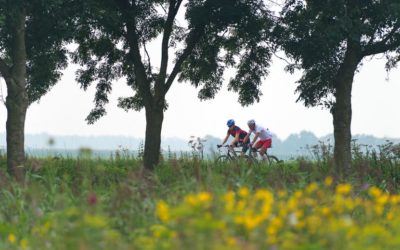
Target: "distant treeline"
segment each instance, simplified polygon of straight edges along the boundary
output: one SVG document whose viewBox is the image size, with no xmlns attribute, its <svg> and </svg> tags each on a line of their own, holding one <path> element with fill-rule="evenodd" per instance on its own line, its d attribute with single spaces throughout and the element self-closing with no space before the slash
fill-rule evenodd
<svg viewBox="0 0 400 250">
<path fill-rule="evenodd" d="M 61 155 L 74 157 L 79 155 L 82 148 L 88 148 L 93 150 L 93 156 L 106 157 L 113 155 L 119 150 L 137 154 L 143 146 L 144 140 L 140 138 L 124 136 L 54 136 L 45 133 L 33 135 L 29 134 L 25 136 L 26 144 L 26 150 L 28 155 L 40 156 L 61 154 Z M 304 131 L 296 134 L 292 134 L 283 141 L 275 135 L 273 139 L 273 146 L 271 152 L 284 158 L 288 158 L 303 155 L 311 154 L 309 147 L 322 143 L 333 145 L 333 136 L 329 135 L 321 137 L 318 137 L 311 132 Z M 189 152 L 192 150 L 188 143 L 189 139 L 173 137 L 175 138 L 164 138 L 162 141 L 162 149 L 165 154 L 169 152 Z M 382 145 L 390 141 L 394 143 L 400 143 L 400 138 L 379 138 L 369 135 L 356 135 L 352 137 L 358 144 L 375 146 Z M 205 155 L 212 155 L 216 150 L 216 145 L 221 143 L 222 138 L 218 138 L 214 136 L 208 135 L 204 137 L 204 151 Z M 0 151 L 5 151 L 5 134 L 0 132 Z"/>
</svg>

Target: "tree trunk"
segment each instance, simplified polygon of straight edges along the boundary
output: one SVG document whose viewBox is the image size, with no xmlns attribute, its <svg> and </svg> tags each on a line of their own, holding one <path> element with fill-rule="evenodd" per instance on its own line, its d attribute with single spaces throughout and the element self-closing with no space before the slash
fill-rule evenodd
<svg viewBox="0 0 400 250">
<path fill-rule="evenodd" d="M 24 141 L 24 130 L 26 114 L 28 106 L 28 100 L 25 89 L 25 83 L 17 83 L 13 80 L 9 80 L 7 85 L 8 89 L 8 94 L 6 100 L 7 115 L 6 130 L 7 154 L 7 169 L 10 174 L 15 176 L 18 180 L 22 180 L 24 175 L 24 171 L 23 166 L 25 162 Z"/>
<path fill-rule="evenodd" d="M 163 107 L 155 107 L 157 108 L 152 107 L 150 108 L 146 107 L 146 132 L 145 137 L 144 160 L 144 165 L 145 169 L 152 171 L 159 162 L 160 156 L 161 134 L 163 119 L 164 118 Z"/>
<path fill-rule="evenodd" d="M 351 95 L 353 80 L 359 61 L 357 54 L 357 50 L 350 45 L 345 56 L 344 62 L 341 66 L 335 79 L 335 95 L 336 101 L 332 109 L 334 132 L 334 138 L 335 142 L 334 151 L 334 161 L 336 173 L 338 177 L 342 177 L 350 168 L 352 159 L 351 150 L 351 122 L 352 116 Z"/>
<path fill-rule="evenodd" d="M 24 130 L 26 114 L 29 103 L 28 95 L 26 89 L 26 68 L 27 58 L 25 40 L 25 20 L 26 18 L 25 9 L 22 8 L 14 17 L 15 19 L 12 23 L 12 45 L 11 52 L 12 66 L 9 73 L 6 77 L 7 91 L 6 106 L 8 115 L 6 125 L 7 157 L 7 168 L 9 173 L 14 175 L 19 180 L 23 180 L 24 174 L 24 170 L 23 166 L 25 162 L 24 143 Z"/>
</svg>

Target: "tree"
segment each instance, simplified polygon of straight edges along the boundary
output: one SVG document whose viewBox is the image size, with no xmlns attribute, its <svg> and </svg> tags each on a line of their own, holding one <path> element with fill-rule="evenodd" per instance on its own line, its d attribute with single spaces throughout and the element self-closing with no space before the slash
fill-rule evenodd
<svg viewBox="0 0 400 250">
<path fill-rule="evenodd" d="M 61 70 L 67 66 L 67 52 L 63 45 L 71 35 L 69 31 L 72 23 L 73 18 L 69 18 L 67 10 L 71 8 L 71 1 L 63 0 L 42 1 L 38 0 L 0 0 L 0 76 L 5 79 L 7 90 L 6 107 L 8 115 L 6 125 L 7 157 L 7 168 L 9 173 L 21 177 L 25 160 L 24 145 L 24 130 L 26 113 L 30 104 L 40 99 L 57 81 L 61 75 Z"/>
<path fill-rule="evenodd" d="M 146 1 L 130 0 L 86 0 L 84 4 L 76 39 L 79 46 L 74 57 L 75 62 L 81 64 L 82 68 L 78 71 L 77 78 L 85 90 L 92 82 L 97 82 L 97 91 L 95 97 L 95 107 L 86 119 L 90 124 L 106 114 L 105 106 L 108 102 L 108 95 L 112 89 L 112 81 L 124 76 L 135 95 L 120 99 L 119 106 L 127 110 L 131 109 L 138 110 L 145 109 L 146 119 L 146 127 L 144 157 L 144 166 L 151 171 L 159 161 L 162 124 L 165 110 L 168 106 L 165 97 L 176 78 L 180 81 L 188 81 L 196 87 L 201 87 L 198 95 L 201 100 L 213 98 L 222 85 L 224 69 L 229 68 L 237 69 L 236 76 L 229 81 L 229 89 L 239 93 L 239 102 L 244 106 L 259 100 L 261 79 L 267 74 L 272 49 L 268 41 L 272 23 L 269 12 L 262 0 L 191 0 L 186 3 L 185 18 L 187 25 L 179 24 L 177 17 L 178 12 L 182 7 L 182 0 L 150 0 Z M 160 61 L 157 68 L 152 63 L 147 48 L 148 44 L 158 40 L 160 41 Z M 174 53 L 174 61 L 172 67 L 170 60 L 172 49 Z"/>
<path fill-rule="evenodd" d="M 320 1 L 304 0 L 287 0 L 279 20 L 279 24 L 276 29 L 277 41 L 290 58 L 296 62 L 286 67 L 290 71 L 300 69 L 304 70 L 296 91 L 300 94 L 298 100 L 304 101 L 305 106 L 313 106 L 322 105 L 330 109 L 333 116 L 335 146 L 334 148 L 335 168 L 339 176 L 351 167 L 351 119 L 352 115 L 351 100 L 352 85 L 354 76 L 366 58 L 383 53 L 388 60 L 386 66 L 388 70 L 396 66 L 400 58 L 400 2 L 396 0 L 333 0 Z"/>
</svg>

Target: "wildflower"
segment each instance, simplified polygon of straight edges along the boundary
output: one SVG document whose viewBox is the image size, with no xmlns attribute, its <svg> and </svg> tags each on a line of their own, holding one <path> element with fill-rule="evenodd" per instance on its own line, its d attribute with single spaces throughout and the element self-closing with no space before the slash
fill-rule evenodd
<svg viewBox="0 0 400 250">
<path fill-rule="evenodd" d="M 283 190 L 280 190 L 278 193 L 278 197 L 281 198 L 285 198 L 287 196 L 287 192 Z"/>
<path fill-rule="evenodd" d="M 376 203 L 377 203 L 383 206 L 384 205 L 388 202 L 389 202 L 389 195 L 384 193 L 385 194 L 383 194 L 376 198 Z"/>
<path fill-rule="evenodd" d="M 90 205 L 95 205 L 97 202 L 97 197 L 95 193 L 90 193 L 87 197 L 87 203 Z"/>
<path fill-rule="evenodd" d="M 283 224 L 282 219 L 278 217 L 274 217 L 271 221 L 270 225 L 277 229 L 280 229 L 281 228 Z"/>
<path fill-rule="evenodd" d="M 393 195 L 390 197 L 390 201 L 392 205 L 395 205 L 400 203 L 400 195 Z"/>
<path fill-rule="evenodd" d="M 229 237 L 227 240 L 227 245 L 230 246 L 235 246 L 236 244 L 236 239 L 232 237 Z"/>
<path fill-rule="evenodd" d="M 245 227 L 248 231 L 250 231 L 257 227 L 262 221 L 262 218 L 260 217 L 251 216 L 249 215 L 250 216 L 245 216 L 244 219 L 243 223 Z"/>
<path fill-rule="evenodd" d="M 259 200 L 264 200 L 269 202 L 273 200 L 273 194 L 267 190 L 263 189 L 258 189 L 260 190 L 257 190 L 255 194 L 255 198 Z"/>
<path fill-rule="evenodd" d="M 167 204 L 163 201 L 161 201 L 157 204 L 157 207 L 156 211 L 157 215 L 161 220 L 161 221 L 166 222 L 168 221 L 170 217 L 169 212 L 169 208 Z"/>
<path fill-rule="evenodd" d="M 333 182 L 333 178 L 331 176 L 327 176 L 324 181 L 325 186 L 329 187 L 330 186 L 331 186 Z"/>
<path fill-rule="evenodd" d="M 184 198 L 186 203 L 192 206 L 196 206 L 198 203 L 198 201 L 194 195 L 190 194 L 190 195 L 185 196 L 185 198 Z"/>
<path fill-rule="evenodd" d="M 20 241 L 20 245 L 21 249 L 27 249 L 28 247 L 28 243 L 27 239 L 23 239 Z"/>
<path fill-rule="evenodd" d="M 323 207 L 321 208 L 321 212 L 324 216 L 328 216 L 330 213 L 330 208 L 328 207 Z"/>
<path fill-rule="evenodd" d="M 306 192 L 310 194 L 317 190 L 318 188 L 318 187 L 317 183 L 313 182 L 309 184 L 306 188 Z"/>
<path fill-rule="evenodd" d="M 106 219 L 101 216 L 95 215 L 85 214 L 84 218 L 83 219 L 85 223 L 86 224 L 95 228 L 104 228 L 107 224 L 105 220 Z"/>
<path fill-rule="evenodd" d="M 8 238 L 7 238 L 10 243 L 13 244 L 16 242 L 16 236 L 12 233 L 11 232 L 8 236 Z"/>
<path fill-rule="evenodd" d="M 294 197 L 298 199 L 302 197 L 303 194 L 302 193 L 300 190 L 298 190 L 294 193 Z"/>
<path fill-rule="evenodd" d="M 379 188 L 372 186 L 374 187 L 371 187 L 368 191 L 369 195 L 373 197 L 375 197 L 375 198 L 380 196 L 382 192 Z"/>
<path fill-rule="evenodd" d="M 350 184 L 339 184 L 336 188 L 336 193 L 339 194 L 347 194 L 351 191 L 352 187 Z"/>
<path fill-rule="evenodd" d="M 248 196 L 249 194 L 249 189 L 246 187 L 241 187 L 238 192 L 241 197 L 244 198 Z"/>
<path fill-rule="evenodd" d="M 235 199 L 235 195 L 234 192 L 230 191 L 226 193 L 223 197 L 223 199 L 225 203 L 225 211 L 228 212 L 232 211 L 234 208 Z"/>
<path fill-rule="evenodd" d="M 207 202 L 211 200 L 212 198 L 211 194 L 207 192 L 202 192 L 198 194 L 198 197 L 197 197 L 200 202 Z"/>
</svg>

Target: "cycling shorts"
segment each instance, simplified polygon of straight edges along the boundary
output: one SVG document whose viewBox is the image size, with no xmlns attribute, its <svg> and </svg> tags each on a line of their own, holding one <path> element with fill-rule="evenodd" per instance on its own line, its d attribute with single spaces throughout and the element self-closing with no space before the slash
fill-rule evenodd
<svg viewBox="0 0 400 250">
<path fill-rule="evenodd" d="M 260 140 L 256 143 L 254 147 L 257 148 L 263 148 L 268 149 L 266 148 L 271 148 L 272 144 L 272 139 L 268 139 L 266 140 Z"/>
</svg>

